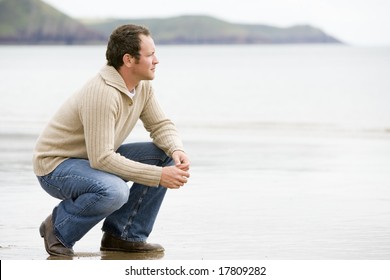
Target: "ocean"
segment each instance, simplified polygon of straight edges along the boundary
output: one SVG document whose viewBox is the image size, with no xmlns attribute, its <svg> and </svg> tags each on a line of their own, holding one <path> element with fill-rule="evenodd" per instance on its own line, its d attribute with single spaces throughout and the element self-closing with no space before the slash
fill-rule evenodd
<svg viewBox="0 0 390 280">
<path fill-rule="evenodd" d="M 153 82 L 156 94 L 166 113 L 177 125 L 191 160 L 191 177 L 188 184 L 180 190 L 169 190 L 150 238 L 151 242 L 161 243 L 166 249 L 163 259 L 171 260 L 230 259 L 308 260 L 343 259 L 390 259 L 390 78 L 390 47 L 359 47 L 340 45 L 208 45 L 204 46 L 157 46 L 157 56 L 160 62 Z M 58 202 L 41 189 L 32 171 L 31 158 L 35 141 L 46 122 L 67 97 L 77 90 L 105 64 L 105 46 L 0 46 L 0 210 L 0 259 L 44 259 L 48 258 L 37 228 Z M 99 253 L 101 232 L 98 224 L 74 248 L 79 258 L 94 259 L 115 258 L 144 258 L 128 254 L 106 255 Z M 140 123 L 127 141 L 150 141 Z"/>
</svg>

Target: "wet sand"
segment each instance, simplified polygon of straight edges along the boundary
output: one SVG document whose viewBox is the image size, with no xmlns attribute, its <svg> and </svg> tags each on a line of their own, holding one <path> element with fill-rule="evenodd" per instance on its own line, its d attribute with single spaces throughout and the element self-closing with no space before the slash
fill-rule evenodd
<svg viewBox="0 0 390 280">
<path fill-rule="evenodd" d="M 376 132 L 351 132 L 306 130 L 260 127 L 255 131 L 241 127 L 235 129 L 236 133 L 232 134 L 230 128 L 192 128 L 183 130 L 186 145 L 192 160 L 191 181 L 186 187 L 176 191 L 169 191 L 160 213 L 149 241 L 162 244 L 167 251 L 161 255 L 116 253 L 112 252 L 99 252 L 101 232 L 99 225 L 92 229 L 74 248 L 76 255 L 73 259 L 86 259 L 90 260 L 113 259 L 210 260 L 216 259 L 311 260 L 333 259 L 390 260 L 390 134 L 384 131 Z M 32 149 L 36 135 L 12 135 L 2 134 L 0 141 L 0 260 L 35 260 L 56 259 L 47 255 L 37 228 L 58 202 L 41 190 L 32 172 L 30 161 Z"/>
</svg>

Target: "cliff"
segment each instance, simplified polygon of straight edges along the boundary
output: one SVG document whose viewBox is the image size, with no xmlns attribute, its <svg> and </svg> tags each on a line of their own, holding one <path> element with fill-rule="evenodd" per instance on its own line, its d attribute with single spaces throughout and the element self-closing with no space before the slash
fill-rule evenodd
<svg viewBox="0 0 390 280">
<path fill-rule="evenodd" d="M 236 24 L 224 21 L 211 17 L 201 16 L 184 16 L 162 19 L 115 19 L 88 25 L 108 37 L 113 29 L 121 24 L 130 23 L 138 24 L 147 26 L 151 31 L 156 43 L 161 44 L 282 44 L 305 43 L 342 43 L 339 40 L 314 27 L 307 25 L 302 25 L 285 28 L 280 28 L 267 25 L 254 25 Z"/>
<path fill-rule="evenodd" d="M 307 25 L 302 25 L 282 28 L 266 25 L 235 24 L 207 16 L 197 15 L 180 16 L 169 18 L 131 19 L 113 19 L 93 23 L 89 21 L 82 22 L 66 15 L 40 0 L 0 0 L 0 44 L 105 44 L 112 30 L 119 25 L 129 23 L 144 25 L 150 29 L 157 44 L 282 44 L 305 43 L 341 43 L 341 41 L 329 35 L 317 28 Z"/>
<path fill-rule="evenodd" d="M 101 33 L 87 27 L 79 21 L 75 20 L 55 9 L 49 5 L 39 0 L 0 0 L 0 44 L 75 44 L 97 42 L 103 42 L 106 38 Z"/>
</svg>

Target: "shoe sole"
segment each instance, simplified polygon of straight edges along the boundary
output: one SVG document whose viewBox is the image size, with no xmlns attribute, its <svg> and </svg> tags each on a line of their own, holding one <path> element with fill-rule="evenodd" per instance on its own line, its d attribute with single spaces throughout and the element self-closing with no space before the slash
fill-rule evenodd
<svg viewBox="0 0 390 280">
<path fill-rule="evenodd" d="M 135 250 L 137 249 L 131 250 L 127 250 L 118 248 L 114 248 L 100 247 L 100 250 L 103 251 L 115 251 L 131 253 L 162 253 L 166 250 L 163 249 L 159 250 Z"/>
</svg>

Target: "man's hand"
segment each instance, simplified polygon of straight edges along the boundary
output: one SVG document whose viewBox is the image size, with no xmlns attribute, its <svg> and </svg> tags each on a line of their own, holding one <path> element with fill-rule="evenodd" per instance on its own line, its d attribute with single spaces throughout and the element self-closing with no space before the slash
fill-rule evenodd
<svg viewBox="0 0 390 280">
<path fill-rule="evenodd" d="M 190 167 L 190 163 L 188 158 L 186 154 L 182 151 L 178 150 L 172 154 L 172 157 L 175 163 L 176 167 L 177 167 L 182 170 L 187 171 L 188 171 Z"/>
<path fill-rule="evenodd" d="M 164 187 L 173 189 L 177 189 L 184 185 L 188 180 L 190 176 L 189 171 L 190 164 L 187 155 L 183 152 L 178 150 L 173 153 L 172 157 L 175 163 L 175 166 L 171 166 L 163 167 L 162 171 L 162 175 L 160 181 L 160 185 L 164 186 Z"/>
<path fill-rule="evenodd" d="M 184 185 L 187 182 L 190 175 L 187 171 L 182 170 L 179 168 L 175 166 L 166 166 L 168 167 L 163 167 L 160 181 L 160 185 L 164 187 L 173 189 L 177 189 Z"/>
</svg>

